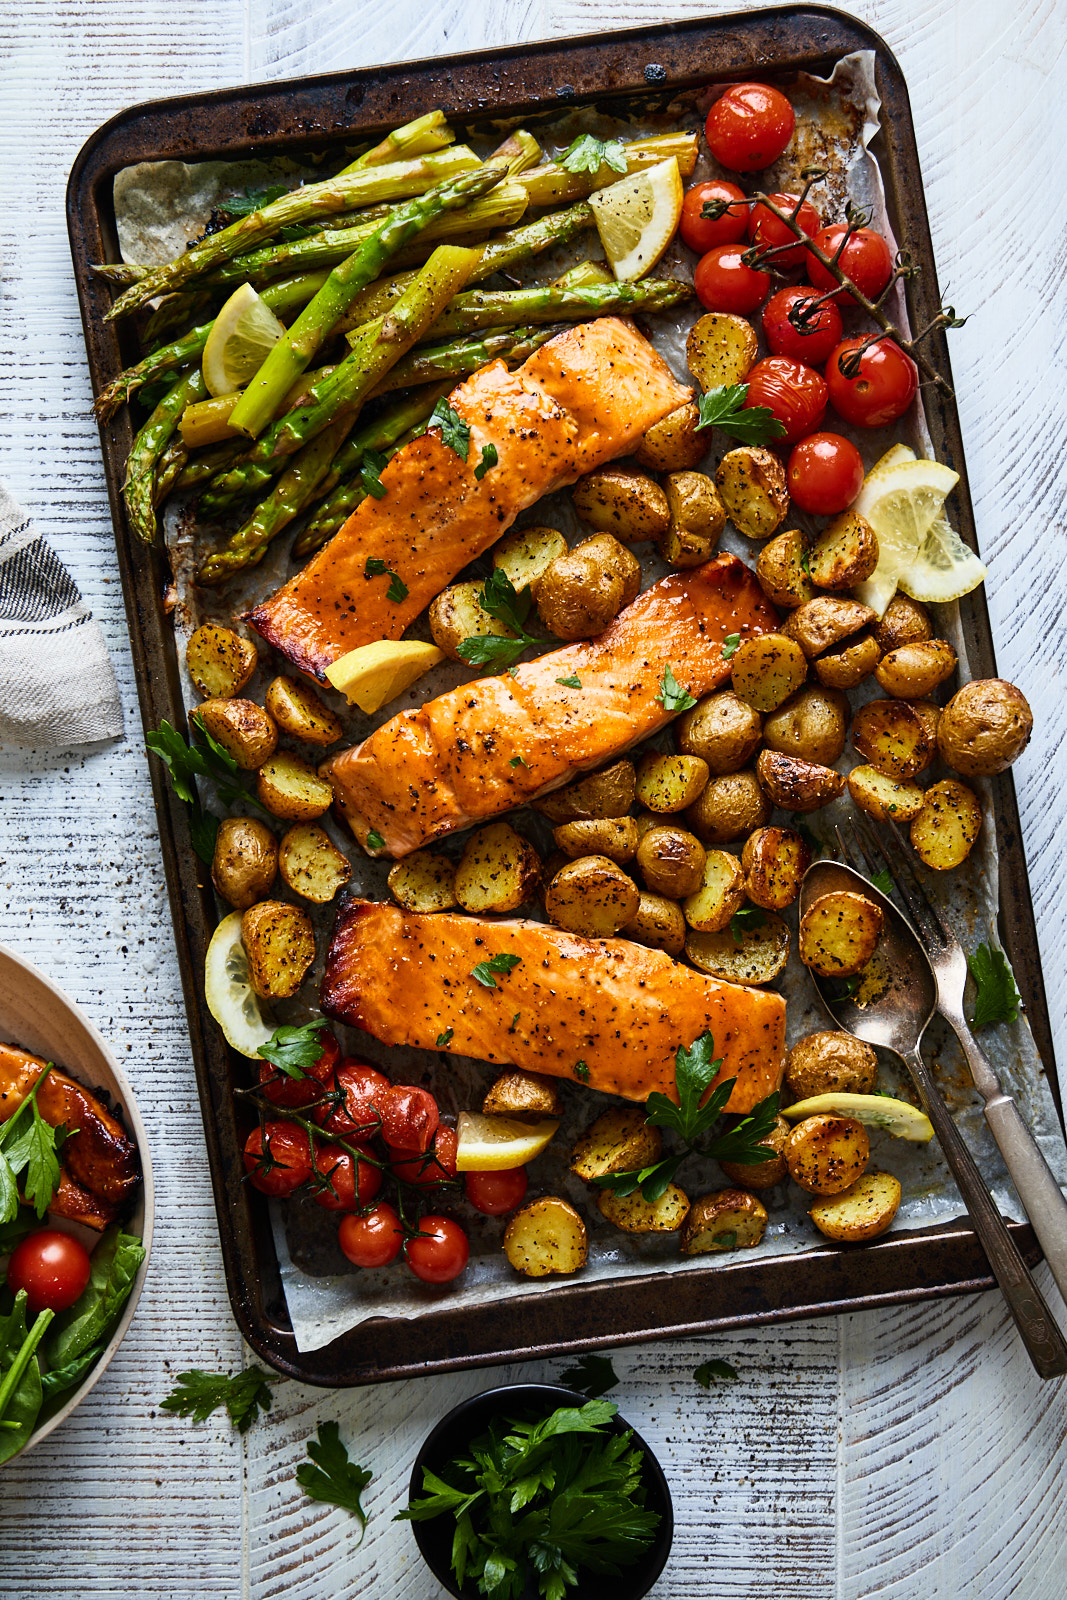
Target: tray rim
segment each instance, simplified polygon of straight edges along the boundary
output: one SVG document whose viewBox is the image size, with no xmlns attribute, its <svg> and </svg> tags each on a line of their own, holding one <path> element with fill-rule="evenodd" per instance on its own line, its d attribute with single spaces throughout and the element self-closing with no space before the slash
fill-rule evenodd
<svg viewBox="0 0 1067 1600">
<path fill-rule="evenodd" d="M 875 30 L 841 10 L 819 5 L 787 5 L 594 35 L 586 35 L 149 100 L 118 112 L 91 135 L 75 159 L 66 190 L 68 232 L 94 396 L 122 362 L 121 335 L 102 319 L 111 295 L 88 265 L 115 250 L 109 179 L 136 160 L 196 159 L 291 150 L 395 124 L 401 92 L 449 107 L 449 116 L 467 123 L 550 113 L 570 104 L 681 89 L 754 70 L 767 78 L 813 68 L 858 48 L 874 49 L 886 124 L 895 137 L 881 158 L 890 205 L 903 194 L 925 271 L 908 293 L 912 317 L 921 327 L 938 305 L 937 281 L 908 93 L 899 62 Z M 549 1294 L 515 1295 L 496 1315 L 499 1337 L 485 1339 L 477 1308 L 437 1307 L 415 1319 L 373 1318 L 318 1351 L 299 1353 L 288 1327 L 266 1206 L 251 1205 L 232 1132 L 232 1055 L 207 1021 L 198 978 L 215 914 L 206 875 L 190 846 L 187 810 L 170 792 L 159 763 L 149 764 L 231 1308 L 245 1340 L 274 1369 L 313 1385 L 338 1387 L 860 1309 L 986 1289 L 994 1283 L 973 1232 L 962 1221 L 890 1235 L 859 1253 L 822 1245 L 798 1254 L 692 1269 L 669 1279 L 688 1313 L 662 1324 L 662 1273 L 559 1285 Z M 136 543 L 127 524 L 119 486 L 131 431 L 126 411 L 99 430 L 143 726 L 156 729 L 163 717 L 185 728 L 176 653 L 162 603 L 169 570 L 162 552 Z M 1014 786 L 1009 771 L 993 781 L 995 822 L 1001 865 L 1001 929 L 1062 1122 L 1050 1029 Z M 599 60 L 637 72 L 641 50 L 674 55 L 697 38 L 733 50 L 734 64 L 672 76 L 668 66 L 645 60 L 641 78 L 579 87 L 571 81 Z M 934 396 L 927 411 L 938 456 L 958 470 L 961 534 L 977 549 L 956 405 Z M 969 650 L 983 676 L 997 671 L 983 588 L 960 605 Z M 307 115 L 344 89 L 344 127 Z M 501 104 L 501 67 L 521 62 L 521 94 Z M 1041 1256 L 1029 1226 L 1009 1225 L 1030 1262 Z M 203 143 L 211 112 L 230 119 L 225 135 Z M 944 334 L 934 339 L 930 353 L 951 382 Z M 239 129 L 235 119 L 247 107 L 256 108 L 252 121 Z M 493 93 L 476 93 L 488 63 Z M 537 83 L 551 84 L 556 63 L 556 90 L 531 95 Z M 533 1345 L 524 1332 L 531 1325 L 544 1336 Z M 375 1344 L 390 1353 L 385 1363 L 372 1358 Z"/>
</svg>

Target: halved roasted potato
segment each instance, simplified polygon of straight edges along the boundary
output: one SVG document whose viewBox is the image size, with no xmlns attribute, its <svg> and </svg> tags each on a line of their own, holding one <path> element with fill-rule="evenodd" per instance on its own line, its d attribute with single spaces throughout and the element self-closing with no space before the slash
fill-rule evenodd
<svg viewBox="0 0 1067 1600">
<path fill-rule="evenodd" d="M 725 690 L 708 696 L 682 715 L 675 725 L 675 739 L 679 750 L 684 754 L 702 758 L 711 774 L 718 775 L 735 772 L 745 765 L 759 747 L 763 726 L 761 714 L 731 691 Z"/>
<path fill-rule="evenodd" d="M 861 809 L 880 823 L 889 820 L 890 816 L 899 824 L 911 821 L 921 810 L 924 803 L 924 794 L 917 784 L 895 778 L 881 772 L 873 765 L 865 764 L 854 767 L 848 775 L 847 784 L 850 796 Z"/>
<path fill-rule="evenodd" d="M 192 717 L 226 752 L 241 770 L 257 770 L 272 754 L 277 747 L 278 731 L 273 720 L 264 709 L 250 700 L 237 698 L 216 698 L 203 701 Z"/>
<path fill-rule="evenodd" d="M 211 868 L 212 880 L 219 895 L 237 910 L 245 910 L 268 893 L 277 875 L 278 847 L 274 834 L 264 822 L 253 818 L 235 817 L 221 820 L 217 832 Z"/>
<path fill-rule="evenodd" d="M 585 1265 L 588 1251 L 588 1239 L 585 1224 L 573 1206 L 560 1197 L 550 1196 L 527 1203 L 512 1216 L 505 1231 L 502 1247 L 509 1264 L 525 1277 L 538 1278 L 554 1273 L 568 1275 L 578 1271 Z"/>
<path fill-rule="evenodd" d="M 758 1163 L 748 1164 L 726 1161 L 719 1162 L 723 1172 L 735 1183 L 746 1189 L 762 1189 L 772 1187 L 786 1177 L 787 1169 L 784 1153 L 784 1146 L 791 1130 L 791 1125 L 784 1117 L 778 1116 L 773 1130 L 761 1141 L 760 1148 L 767 1148 L 768 1158 Z"/>
<path fill-rule="evenodd" d="M 586 1183 L 616 1173 L 639 1170 L 659 1160 L 662 1150 L 662 1137 L 658 1128 L 648 1123 L 643 1106 L 612 1106 L 595 1119 L 577 1140 L 571 1153 L 570 1169 Z"/>
<path fill-rule="evenodd" d="M 772 751 L 831 767 L 841 756 L 845 747 L 850 709 L 843 692 L 814 684 L 806 684 L 764 719 L 763 742 Z"/>
<path fill-rule="evenodd" d="M 866 520 L 856 512 L 846 510 L 833 518 L 817 539 L 810 555 L 809 564 L 811 579 L 817 587 L 834 591 L 849 589 L 869 578 L 877 566 L 879 554 L 878 540 L 874 530 Z"/>
<path fill-rule="evenodd" d="M 644 889 L 640 893 L 637 914 L 619 931 L 622 937 L 654 949 L 661 949 L 674 958 L 683 950 L 686 934 L 686 924 L 681 909 L 675 901 Z"/>
<path fill-rule="evenodd" d="M 933 638 L 933 629 L 929 614 L 923 605 L 898 591 L 890 601 L 884 613 L 875 626 L 874 635 L 883 653 L 887 653 L 904 644 L 927 640 Z"/>
<path fill-rule="evenodd" d="M 577 481 L 572 490 L 572 499 L 577 516 L 598 532 L 610 534 L 627 543 L 649 540 L 657 542 L 665 536 L 670 521 L 667 497 L 662 488 L 645 473 L 617 465 L 609 465 L 597 469 Z"/>
<path fill-rule="evenodd" d="M 980 800 L 971 789 L 955 779 L 946 779 L 932 785 L 925 791 L 923 808 L 910 824 L 910 842 L 925 865 L 937 871 L 953 870 L 967 858 L 980 832 L 982 817 Z"/>
<path fill-rule="evenodd" d="M 260 801 L 272 814 L 289 821 L 313 821 L 328 810 L 333 800 L 333 787 L 302 757 L 286 751 L 278 751 L 257 770 L 256 792 Z"/>
<path fill-rule="evenodd" d="M 807 658 L 815 658 L 876 621 L 876 612 L 857 601 L 836 595 L 820 595 L 793 611 L 783 625 L 783 634 L 797 642 Z"/>
<path fill-rule="evenodd" d="M 812 859 L 811 850 L 799 834 L 789 829 L 770 827 L 757 830 L 746 840 L 741 859 L 744 892 L 752 903 L 766 910 L 784 910 L 798 897 L 802 877 Z"/>
<path fill-rule="evenodd" d="M 621 817 L 626 815 L 634 804 L 636 782 L 635 767 L 629 760 L 621 760 L 610 767 L 550 793 L 532 803 L 533 808 L 548 818 L 553 825 L 580 820 Z"/>
<path fill-rule="evenodd" d="M 556 1082 L 552 1078 L 512 1068 L 499 1075 L 485 1095 L 481 1113 L 490 1116 L 501 1116 L 539 1121 L 545 1118 L 559 1118 L 562 1114 L 562 1103 Z"/>
<path fill-rule="evenodd" d="M 813 902 L 801 918 L 799 931 L 798 954 L 804 964 L 825 977 L 848 977 L 860 971 L 874 954 L 884 921 L 881 908 L 854 891 L 835 890 L 822 895 Z"/>
<path fill-rule="evenodd" d="M 651 1202 L 644 1199 L 639 1190 L 628 1196 L 621 1196 L 608 1189 L 601 1190 L 597 1199 L 598 1209 L 606 1220 L 630 1234 L 673 1232 L 681 1228 L 690 1208 L 690 1199 L 680 1187 L 672 1183 L 657 1200 Z"/>
<path fill-rule="evenodd" d="M 716 482 L 728 515 L 737 531 L 752 539 L 763 540 L 773 534 L 784 518 L 789 504 L 785 470 L 776 455 L 760 446 L 741 445 L 731 450 L 723 457 L 716 474 Z"/>
<path fill-rule="evenodd" d="M 677 825 L 664 823 L 646 829 L 639 838 L 636 854 L 636 865 L 651 892 L 675 899 L 693 893 L 702 881 L 706 857 L 705 848 L 693 833 Z"/>
<path fill-rule="evenodd" d="M 773 912 L 762 912 L 762 922 L 757 925 L 748 922 L 737 939 L 729 926 L 720 932 L 690 932 L 685 943 L 685 955 L 694 967 L 710 976 L 747 985 L 757 985 L 772 982 L 784 970 L 789 954 L 790 936 L 787 924 Z"/>
<path fill-rule="evenodd" d="M 553 560 L 540 578 L 537 597 L 538 611 L 547 628 L 560 639 L 574 641 L 590 638 L 602 632 L 638 594 L 641 578 L 640 564 L 630 551 L 611 534 L 599 533 Z"/>
<path fill-rule="evenodd" d="M 792 1130 L 785 1143 L 784 1151 L 790 1176 L 803 1190 L 818 1195 L 835 1195 L 848 1188 L 862 1176 L 868 1162 L 870 1147 L 866 1128 L 854 1118 L 821 1114 L 803 1119 Z"/>
<path fill-rule="evenodd" d="M 687 339 L 687 361 L 689 369 L 705 392 L 716 387 L 735 385 L 742 382 L 757 359 L 758 345 L 755 331 L 747 319 L 733 314 L 712 312 L 700 317 L 692 326 Z"/>
<path fill-rule="evenodd" d="M 836 1091 L 867 1094 L 872 1092 L 877 1081 L 878 1065 L 874 1050 L 864 1041 L 839 1030 L 823 1030 L 804 1036 L 794 1044 L 787 1058 L 785 1082 L 797 1100 L 805 1100 L 817 1095 Z"/>
<path fill-rule="evenodd" d="M 923 717 L 908 702 L 892 699 L 871 700 L 857 709 L 854 716 L 850 736 L 852 745 L 877 770 L 903 781 L 909 780 L 929 764 L 934 748 Z"/>
<path fill-rule="evenodd" d="M 554 830 L 553 837 L 558 848 L 567 858 L 574 859 L 591 855 L 604 855 L 621 866 L 633 860 L 639 839 L 637 821 L 628 817 L 583 820 L 562 824 Z"/>
<path fill-rule="evenodd" d="M 683 471 L 697 467 L 707 453 L 711 443 L 709 429 L 698 430 L 699 408 L 695 402 L 690 402 L 670 413 L 647 430 L 633 451 L 633 455 L 640 465 L 652 471 L 669 473 Z"/>
<path fill-rule="evenodd" d="M 775 710 L 801 687 L 807 676 L 807 661 L 799 645 L 783 633 L 767 633 L 741 642 L 731 660 L 733 691 L 740 700 L 758 712 L 765 713 Z"/>
<path fill-rule="evenodd" d="M 845 788 L 845 779 L 831 768 L 818 763 L 805 761 L 770 750 L 763 750 L 757 759 L 756 772 L 762 788 L 773 805 L 788 811 L 805 813 L 821 808 L 840 796 Z"/>
<path fill-rule="evenodd" d="M 873 676 L 889 697 L 907 700 L 925 699 L 956 670 L 957 658 L 953 647 L 942 638 L 904 644 L 884 655 Z"/>
<path fill-rule="evenodd" d="M 651 751 L 641 759 L 636 771 L 636 798 L 638 803 L 657 814 L 672 814 L 683 810 L 697 800 L 707 784 L 709 773 L 708 765 L 701 757 L 690 755 L 667 755 Z"/>
<path fill-rule="evenodd" d="M 909 702 L 922 721 L 930 740 L 930 754 L 926 764 L 929 767 L 940 748 L 939 731 L 943 708 L 928 699 Z M 950 767 L 956 764 L 947 758 L 942 750 L 942 757 Z"/>
<path fill-rule="evenodd" d="M 605 938 L 613 936 L 637 914 L 640 896 L 636 884 L 617 864 L 606 857 L 593 855 L 570 862 L 552 877 L 545 894 L 545 913 L 551 922 L 569 931 L 591 938 Z"/>
<path fill-rule="evenodd" d="M 266 709 L 282 731 L 306 743 L 324 747 L 342 738 L 343 728 L 339 718 L 325 705 L 315 691 L 291 678 L 280 676 L 272 680 L 265 697 Z"/>
<path fill-rule="evenodd" d="M 293 892 L 316 904 L 328 904 L 350 878 L 352 870 L 349 861 L 334 845 L 323 829 L 310 822 L 297 822 L 283 837 L 279 851 L 279 869 L 282 879 Z"/>
<path fill-rule="evenodd" d="M 450 660 L 461 661 L 459 646 L 467 639 L 490 637 L 515 638 L 514 632 L 482 607 L 479 597 L 484 588 L 483 580 L 470 580 L 451 585 L 438 594 L 429 607 L 428 618 L 431 634 L 435 644 Z"/>
<path fill-rule="evenodd" d="M 427 914 L 448 910 L 456 904 L 455 884 L 456 876 L 456 863 L 445 855 L 420 849 L 393 864 L 388 875 L 388 886 L 395 900 L 406 910 Z"/>
<path fill-rule="evenodd" d="M 686 811 L 685 818 L 692 830 L 705 845 L 727 844 L 766 824 L 770 820 L 771 806 L 754 771 L 746 769 L 712 777 L 697 802 Z"/>
<path fill-rule="evenodd" d="M 662 545 L 663 558 L 675 566 L 688 567 L 699 565 L 713 554 L 726 522 L 726 511 L 714 481 L 705 474 L 693 471 L 681 471 L 667 475 L 665 485 L 670 515 L 670 525 Z"/>
<path fill-rule="evenodd" d="M 541 874 L 540 857 L 532 844 L 506 822 L 496 822 L 477 830 L 469 836 L 455 874 L 454 889 L 456 901 L 465 910 L 476 915 L 501 914 L 514 910 L 534 896 Z"/>
<path fill-rule="evenodd" d="M 557 529 L 546 526 L 531 526 L 510 533 L 492 549 L 493 568 L 503 571 L 517 592 L 528 587 L 535 601 L 540 581 L 551 562 L 566 553 L 567 547 L 566 539 Z"/>
<path fill-rule="evenodd" d="M 811 1206 L 809 1213 L 818 1230 L 828 1238 L 840 1242 L 860 1242 L 878 1237 L 888 1230 L 900 1206 L 902 1194 L 901 1184 L 892 1174 L 879 1172 L 867 1172 L 846 1189 Z"/>
<path fill-rule="evenodd" d="M 1025 696 L 1014 684 L 1002 679 L 976 679 L 965 684 L 951 699 L 934 726 L 938 747 L 943 759 L 965 777 L 992 776 L 1004 771 L 1017 760 L 1029 741 L 1033 726 L 1032 712 Z M 939 710 L 929 702 L 916 703 L 915 709 L 923 716 Z"/>
<path fill-rule="evenodd" d="M 680 1246 L 682 1254 L 693 1255 L 753 1247 L 761 1243 L 769 1218 L 766 1209 L 754 1195 L 740 1189 L 727 1189 L 698 1198 L 692 1205 L 683 1225 Z"/>
<path fill-rule="evenodd" d="M 736 856 L 720 849 L 707 852 L 701 883 L 697 889 L 685 897 L 682 906 L 685 922 L 697 932 L 718 932 L 727 928 L 733 915 L 742 905 L 745 897 L 744 876 L 741 863 Z"/>
<path fill-rule="evenodd" d="M 760 551 L 756 565 L 757 580 L 770 600 L 781 609 L 795 610 L 815 597 L 815 588 L 806 567 L 810 551 L 803 532 L 793 529 L 774 536 Z"/>
<path fill-rule="evenodd" d="M 258 664 L 258 655 L 255 645 L 232 630 L 221 625 L 208 623 L 198 628 L 190 638 L 186 652 L 186 664 L 195 686 L 200 694 L 211 699 L 227 699 L 236 696 L 252 677 Z"/>
<path fill-rule="evenodd" d="M 315 957 L 314 929 L 303 910 L 284 902 L 262 901 L 245 911 L 242 918 L 241 935 L 248 960 L 249 981 L 256 994 L 265 999 L 285 999 L 297 994 Z"/>
<path fill-rule="evenodd" d="M 812 664 L 817 678 L 825 687 L 838 690 L 849 690 L 856 687 L 873 673 L 882 657 L 882 652 L 873 635 L 862 630 L 834 649 L 825 652 L 814 660 Z"/>
</svg>

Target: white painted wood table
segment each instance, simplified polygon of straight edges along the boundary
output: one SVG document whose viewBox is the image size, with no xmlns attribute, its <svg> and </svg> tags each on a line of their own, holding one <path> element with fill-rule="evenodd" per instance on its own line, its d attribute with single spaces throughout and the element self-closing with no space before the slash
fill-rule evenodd
<svg viewBox="0 0 1067 1600">
<path fill-rule="evenodd" d="M 155 1265 L 131 1333 L 110 1370 L 70 1423 L 0 1477 L 0 1594 L 21 1597 L 249 1597 L 394 1596 L 424 1600 L 441 1593 L 420 1563 L 408 1528 L 392 1523 L 418 1442 L 450 1404 L 519 1369 L 335 1394 L 279 1385 L 272 1415 L 241 1441 L 223 1419 L 195 1427 L 157 1410 L 176 1369 L 239 1367 L 243 1353 L 226 1299 L 64 226 L 65 176 L 86 135 L 125 105 L 157 95 L 736 9 L 710 0 L 224 0 L 149 7 L 132 0 L 7 0 L 0 13 L 0 470 L 69 566 L 106 631 L 123 690 L 128 742 L 50 755 L 0 750 L 0 936 L 76 995 L 123 1057 L 149 1125 L 158 1184 Z M 996 1297 L 988 1295 L 622 1352 L 620 1405 L 660 1453 L 672 1481 L 678 1522 L 673 1557 L 654 1594 L 696 1600 L 861 1600 L 1061 1600 L 1067 1589 L 1067 1508 L 1058 1479 L 1067 1428 L 1067 1391 L 1035 1380 Z M 1059 1060 L 1067 1060 L 1067 916 L 1062 751 L 1067 738 L 1064 393 L 1067 102 L 1061 92 L 1067 22 L 1052 0 L 863 0 L 856 8 L 896 50 L 910 84 L 942 288 L 973 319 L 951 346 L 1000 670 L 1023 687 L 1036 712 L 1036 736 L 1015 769 Z M 318 1420 L 336 1417 L 354 1458 L 373 1466 L 369 1532 L 359 1550 L 346 1514 L 305 1500 L 292 1475 Z M 712 1353 L 734 1362 L 742 1381 L 704 1394 L 689 1374 Z M 560 1363 L 536 1363 L 523 1376 L 551 1376 Z"/>
</svg>

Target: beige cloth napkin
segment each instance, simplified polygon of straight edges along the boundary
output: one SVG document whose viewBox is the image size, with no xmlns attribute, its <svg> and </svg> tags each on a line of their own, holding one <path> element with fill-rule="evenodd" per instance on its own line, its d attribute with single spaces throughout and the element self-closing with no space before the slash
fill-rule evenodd
<svg viewBox="0 0 1067 1600">
<path fill-rule="evenodd" d="M 0 742 L 36 747 L 62 748 L 122 736 L 123 720 L 118 687 L 102 634 L 84 603 L 73 579 L 0 480 Z"/>
</svg>

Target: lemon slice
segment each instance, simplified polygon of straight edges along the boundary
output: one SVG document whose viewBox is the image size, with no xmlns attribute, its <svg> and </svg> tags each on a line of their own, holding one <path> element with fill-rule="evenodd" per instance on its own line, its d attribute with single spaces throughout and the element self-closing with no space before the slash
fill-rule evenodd
<svg viewBox="0 0 1067 1600">
<path fill-rule="evenodd" d="M 898 443 L 891 446 L 889 450 L 879 459 L 866 475 L 865 483 L 869 482 L 873 477 L 902 462 L 917 460 L 915 452 L 905 445 Z"/>
<path fill-rule="evenodd" d="M 866 519 L 875 531 L 879 547 L 878 564 L 870 579 L 854 588 L 855 597 L 882 615 L 897 588 L 900 575 L 914 564 L 930 527 L 941 512 L 946 498 L 958 481 L 958 474 L 942 464 L 927 459 L 900 460 L 869 473 L 851 509 Z"/>
<path fill-rule="evenodd" d="M 783 1108 L 782 1113 L 786 1118 L 794 1119 L 821 1114 L 839 1115 L 851 1117 L 868 1126 L 882 1129 L 897 1137 L 917 1142 L 930 1142 L 934 1133 L 933 1125 L 924 1113 L 906 1102 L 885 1095 L 871 1095 L 843 1092 L 831 1092 L 811 1097 Z"/>
<path fill-rule="evenodd" d="M 286 330 L 252 287 L 247 283 L 240 286 L 225 303 L 217 315 L 204 347 L 202 367 L 206 387 L 213 397 L 227 395 L 243 387 L 256 373 L 270 350 Z"/>
<path fill-rule="evenodd" d="M 397 641 L 381 640 L 349 651 L 326 669 L 326 676 L 331 685 L 366 713 L 373 713 L 396 697 L 443 658 L 443 652 L 437 647 L 421 641 Z"/>
<path fill-rule="evenodd" d="M 603 248 L 617 280 L 634 281 L 646 275 L 666 250 L 679 224 L 684 196 L 677 158 L 670 158 L 594 193 L 588 198 Z"/>
<path fill-rule="evenodd" d="M 531 1123 L 510 1118 L 463 1112 L 458 1117 L 456 1163 L 458 1171 L 493 1171 L 511 1169 L 528 1164 L 548 1145 L 559 1125 L 558 1119 L 548 1118 Z"/>
<path fill-rule="evenodd" d="M 929 603 L 947 602 L 961 598 L 980 585 L 987 576 L 987 569 L 951 526 L 942 512 L 933 522 L 913 564 L 898 576 L 898 585 L 913 600 Z"/>
<path fill-rule="evenodd" d="M 275 1030 L 275 1023 L 269 1011 L 249 984 L 247 957 L 241 938 L 242 912 L 234 911 L 219 924 L 209 943 L 205 961 L 205 998 L 210 1011 L 231 1046 L 245 1056 L 257 1059 L 259 1046 L 268 1042 Z"/>
</svg>

